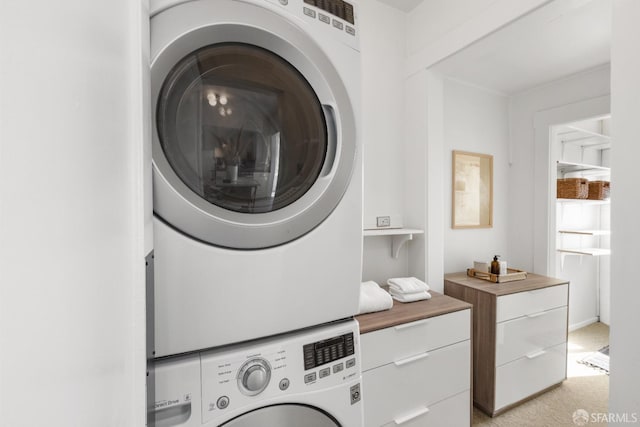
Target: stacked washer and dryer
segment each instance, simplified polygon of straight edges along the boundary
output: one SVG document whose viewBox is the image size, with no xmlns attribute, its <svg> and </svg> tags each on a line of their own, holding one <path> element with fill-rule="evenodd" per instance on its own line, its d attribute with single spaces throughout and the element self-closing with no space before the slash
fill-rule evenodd
<svg viewBox="0 0 640 427">
<path fill-rule="evenodd" d="M 357 21 L 353 3 L 340 0 L 151 0 L 151 86 L 153 125 L 154 266 L 152 340 L 154 382 L 148 424 L 159 426 L 309 426 L 314 427 L 361 426 L 359 332 L 352 315 L 357 314 L 362 257 L 362 153 L 360 141 L 360 60 Z"/>
</svg>

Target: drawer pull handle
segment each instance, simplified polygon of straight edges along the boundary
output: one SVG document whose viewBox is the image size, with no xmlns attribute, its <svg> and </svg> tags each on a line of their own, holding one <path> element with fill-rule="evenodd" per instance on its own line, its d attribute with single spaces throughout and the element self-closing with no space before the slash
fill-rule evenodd
<svg viewBox="0 0 640 427">
<path fill-rule="evenodd" d="M 540 351 L 530 354 L 529 354 L 525 356 L 529 359 L 534 359 L 540 356 L 541 356 L 547 352 L 544 350 L 540 350 Z"/>
<path fill-rule="evenodd" d="M 426 352 L 417 355 L 396 361 L 392 362 L 397 366 L 401 366 L 420 360 L 427 358 L 430 354 Z"/>
<path fill-rule="evenodd" d="M 548 313 L 545 311 L 541 311 L 543 312 L 540 312 L 532 314 L 527 314 L 526 317 L 529 318 L 534 318 L 542 316 Z"/>
<path fill-rule="evenodd" d="M 406 423 L 416 418 L 429 412 L 429 408 L 425 407 L 423 407 L 418 409 L 413 412 L 401 417 L 395 418 L 394 421 L 396 425 L 401 425 Z"/>
<path fill-rule="evenodd" d="M 424 319 L 422 320 L 416 321 L 408 323 L 401 324 L 394 327 L 394 329 L 398 331 L 418 326 L 423 325 L 429 322 L 429 319 Z"/>
</svg>

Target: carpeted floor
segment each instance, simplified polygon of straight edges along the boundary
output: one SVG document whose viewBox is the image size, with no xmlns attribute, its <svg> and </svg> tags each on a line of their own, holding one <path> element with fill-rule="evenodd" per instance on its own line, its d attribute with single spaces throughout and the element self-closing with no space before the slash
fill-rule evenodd
<svg viewBox="0 0 640 427">
<path fill-rule="evenodd" d="M 606 413 L 608 409 L 609 377 L 604 371 L 576 362 L 591 352 L 596 351 L 609 343 L 609 327 L 601 323 L 594 323 L 569 334 L 567 379 L 562 385 L 495 418 L 491 418 L 475 408 L 473 414 L 473 426 L 488 427 L 575 427 L 573 420 L 574 412 L 581 409 L 589 413 Z M 600 426 L 607 425 L 590 422 L 588 426 Z"/>
</svg>

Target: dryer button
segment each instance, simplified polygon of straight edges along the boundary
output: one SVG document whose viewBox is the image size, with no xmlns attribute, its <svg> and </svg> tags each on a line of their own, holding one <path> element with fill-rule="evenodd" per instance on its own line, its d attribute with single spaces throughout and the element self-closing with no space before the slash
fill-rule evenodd
<svg viewBox="0 0 640 427">
<path fill-rule="evenodd" d="M 305 15 L 309 16 L 310 17 L 315 18 L 316 16 L 316 12 L 310 8 L 304 7 L 303 10 Z"/>
<path fill-rule="evenodd" d="M 288 5 L 288 0 L 279 0 L 280 4 L 284 5 L 284 6 Z"/>
</svg>

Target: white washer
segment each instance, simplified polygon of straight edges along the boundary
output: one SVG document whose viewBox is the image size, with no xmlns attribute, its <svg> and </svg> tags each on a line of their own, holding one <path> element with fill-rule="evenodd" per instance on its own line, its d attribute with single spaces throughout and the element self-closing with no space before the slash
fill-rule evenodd
<svg viewBox="0 0 640 427">
<path fill-rule="evenodd" d="M 254 339 L 345 318 L 357 313 L 362 258 L 362 152 L 359 140 L 360 84 L 360 58 L 356 14 L 352 3 L 339 0 L 240 0 L 151 1 L 151 88 L 153 119 L 153 169 L 155 276 L 155 356 L 160 357 Z"/>
<path fill-rule="evenodd" d="M 173 358 L 156 362 L 154 407 L 149 414 L 149 425 L 157 427 L 193 427 L 197 426 L 258 427 L 270 426 L 287 427 L 363 427 L 363 421 L 360 386 L 361 376 L 358 325 L 352 320 L 299 332 L 183 357 Z"/>
</svg>

